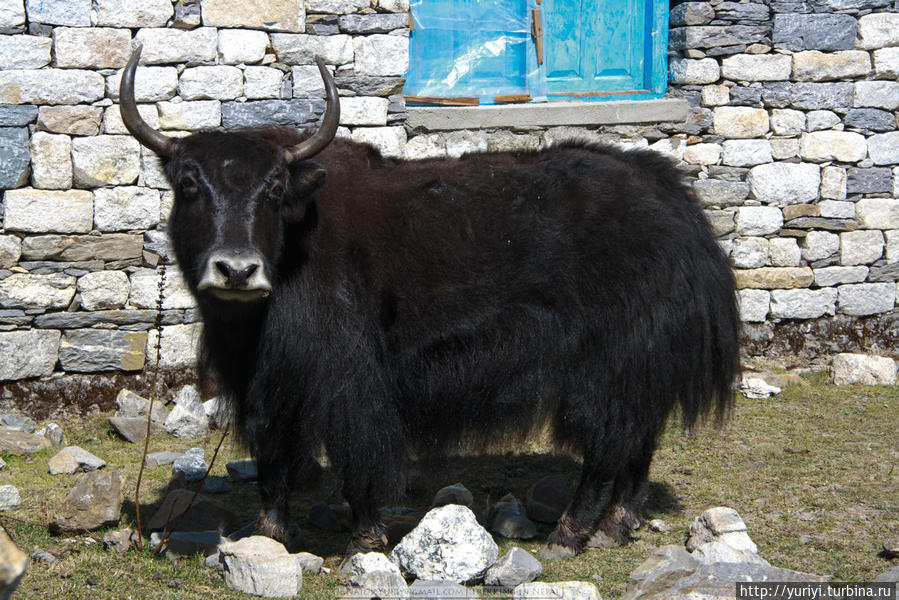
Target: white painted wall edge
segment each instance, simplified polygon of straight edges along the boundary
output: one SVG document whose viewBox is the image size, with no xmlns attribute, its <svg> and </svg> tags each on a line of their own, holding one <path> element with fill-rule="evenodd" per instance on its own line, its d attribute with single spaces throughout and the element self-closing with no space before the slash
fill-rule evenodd
<svg viewBox="0 0 899 600">
<path fill-rule="evenodd" d="M 406 124 L 415 129 L 433 130 L 486 129 L 490 128 L 568 126 L 579 126 L 663 122 L 682 122 L 688 117 L 689 104 L 683 98 L 663 98 L 654 100 L 590 102 L 559 102 L 532 104 L 451 107 L 408 107 Z"/>
</svg>

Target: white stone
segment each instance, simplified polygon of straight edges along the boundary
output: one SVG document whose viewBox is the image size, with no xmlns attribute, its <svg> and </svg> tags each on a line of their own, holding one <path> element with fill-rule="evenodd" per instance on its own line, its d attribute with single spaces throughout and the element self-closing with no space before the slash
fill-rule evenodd
<svg viewBox="0 0 899 600">
<path fill-rule="evenodd" d="M 852 163 L 860 161 L 867 157 L 868 148 L 865 137 L 858 133 L 841 131 L 816 131 L 802 135 L 800 146 L 800 155 L 805 160 L 817 162 L 836 161 Z"/>
<path fill-rule="evenodd" d="M 689 163 L 703 165 L 717 164 L 720 158 L 722 149 L 720 145 L 711 143 L 700 143 L 689 145 L 684 149 L 683 160 Z"/>
<path fill-rule="evenodd" d="M 153 228 L 159 223 L 160 203 L 160 195 L 158 190 L 144 187 L 117 187 L 113 188 L 99 188 L 94 191 L 94 221 L 97 229 L 101 231 L 115 231 L 144 230 Z"/>
<path fill-rule="evenodd" d="M 821 218 L 849 219 L 854 219 L 856 216 L 856 207 L 855 202 L 831 200 L 825 200 L 818 203 Z"/>
<path fill-rule="evenodd" d="M 855 316 L 865 316 L 892 311 L 895 302 L 896 294 L 896 283 L 865 283 L 841 285 L 838 289 L 839 293 L 837 309 L 839 313 Z"/>
<path fill-rule="evenodd" d="M 416 136 L 409 140 L 405 146 L 404 157 L 409 160 L 415 160 L 433 158 L 442 158 L 447 156 L 446 150 L 445 137 L 441 134 L 427 134 Z"/>
<path fill-rule="evenodd" d="M 155 153 L 146 148 L 141 148 L 141 174 L 139 180 L 140 185 L 166 190 L 170 190 L 171 186 L 165 174 L 161 160 Z"/>
<path fill-rule="evenodd" d="M 366 573 L 381 571 L 391 572 L 401 576 L 400 568 L 384 554 L 379 552 L 361 552 L 348 557 L 341 565 L 339 571 L 339 575 L 343 576 L 360 575 Z"/>
<path fill-rule="evenodd" d="M 733 244 L 732 257 L 734 264 L 737 268 L 758 268 L 764 266 L 768 261 L 769 244 L 767 238 L 755 237 L 748 237 L 735 239 Z"/>
<path fill-rule="evenodd" d="M 97 27 L 89 28 L 78 28 L 58 27 L 53 31 L 54 47 L 54 66 L 65 68 L 86 68 L 91 69 L 124 67 L 130 53 L 131 32 L 126 29 L 117 29 Z"/>
<path fill-rule="evenodd" d="M 745 322 L 764 322 L 767 318 L 769 312 L 770 296 L 770 292 L 766 290 L 754 289 L 743 289 L 738 291 L 738 298 L 741 320 Z"/>
<path fill-rule="evenodd" d="M 512 589 L 512 600 L 601 600 L 600 593 L 594 584 L 582 581 L 568 581 L 564 582 L 535 582 L 523 583 Z"/>
<path fill-rule="evenodd" d="M 700 85 L 714 83 L 720 78 L 721 72 L 717 60 L 712 58 L 696 59 L 674 57 L 669 60 L 669 81 L 674 84 Z"/>
<path fill-rule="evenodd" d="M 454 131 L 446 134 L 446 144 L 447 154 L 449 157 L 458 158 L 466 154 L 486 152 L 488 148 L 486 136 L 483 132 L 477 131 Z"/>
<path fill-rule="evenodd" d="M 727 507 L 716 507 L 705 510 L 690 526 L 690 536 L 686 543 L 686 548 L 691 552 L 703 544 L 714 541 L 723 541 L 737 550 L 753 553 L 757 553 L 757 546 L 748 535 L 746 525 L 738 513 L 734 509 Z"/>
<path fill-rule="evenodd" d="M 845 199 L 847 195 L 847 173 L 845 168 L 833 166 L 824 166 L 821 172 L 821 183 L 820 194 L 821 198 L 837 200 Z"/>
<path fill-rule="evenodd" d="M 2 0 L 0 3 L 0 33 L 18 33 L 25 29 L 25 12 L 22 0 Z M 89 3 L 88 6 L 88 17 L 87 21 L 89 25 Z"/>
<path fill-rule="evenodd" d="M 91 0 L 26 0 L 25 4 L 29 22 L 80 27 L 87 27 L 91 25 Z"/>
<path fill-rule="evenodd" d="M 136 34 L 135 39 L 143 44 L 140 64 L 146 65 L 155 64 L 178 64 L 183 63 L 212 61 L 216 59 L 219 40 L 216 29 L 209 27 L 201 27 L 193 30 L 185 30 L 173 28 L 143 28 Z"/>
<path fill-rule="evenodd" d="M 772 131 L 777 135 L 789 136 L 798 135 L 806 128 L 806 117 L 804 112 L 792 109 L 773 109 L 770 118 L 770 123 Z"/>
<path fill-rule="evenodd" d="M 91 230 L 93 219 L 93 204 L 91 192 L 82 190 L 47 191 L 24 188 L 5 191 L 5 210 L 4 225 L 7 231 L 22 231 L 34 233 L 56 232 L 61 233 L 86 233 Z"/>
<path fill-rule="evenodd" d="M 402 13 L 409 12 L 410 5 L 408 0 L 377 0 L 378 7 L 385 12 L 398 13 Z"/>
<path fill-rule="evenodd" d="M 687 146 L 685 140 L 675 137 L 664 138 L 649 145 L 649 149 L 666 155 L 676 160 L 683 160 L 684 155 Z"/>
<path fill-rule="evenodd" d="M 789 267 L 800 266 L 802 256 L 801 251 L 795 238 L 773 238 L 769 240 L 769 262 L 771 266 L 780 267 Z"/>
<path fill-rule="evenodd" d="M 189 439 L 195 438 L 208 434 L 210 430 L 209 420 L 198 394 L 193 386 L 185 386 L 179 393 L 174 406 L 165 420 L 163 427 L 167 432 L 175 437 Z"/>
<path fill-rule="evenodd" d="M 179 80 L 178 91 L 181 97 L 187 100 L 229 100 L 237 98 L 243 94 L 243 73 L 239 68 L 232 66 L 208 66 L 190 67 L 184 70 Z"/>
<path fill-rule="evenodd" d="M 22 35 L 8 36 L 4 35 L 0 37 L 0 64 L 2 69 L 38 69 L 50 64 L 52 41 L 49 37 Z"/>
<path fill-rule="evenodd" d="M 876 165 L 882 165 L 899 164 L 899 130 L 887 133 L 874 135 L 868 138 L 868 145 L 870 157 Z"/>
<path fill-rule="evenodd" d="M 867 276 L 869 271 L 868 267 L 862 266 L 831 266 L 814 269 L 815 285 L 819 287 L 830 287 L 842 284 L 863 282 Z"/>
<path fill-rule="evenodd" d="M 858 21 L 858 32 L 857 47 L 864 49 L 874 49 L 892 46 L 899 46 L 899 13 L 885 12 L 878 12 L 860 17 Z"/>
<path fill-rule="evenodd" d="M 61 336 L 61 332 L 54 330 L 32 330 L 0 332 L 0 356 L 4 357 L 0 362 L 0 381 L 14 380 L 51 375 L 58 360 L 58 352 Z"/>
<path fill-rule="evenodd" d="M 888 263 L 899 262 L 899 230 L 885 232 L 885 256 Z"/>
<path fill-rule="evenodd" d="M 105 90 L 102 75 L 93 71 L 70 69 L 42 69 L 38 70 L 0 70 L 0 104 L 72 104 L 91 103 L 103 98 Z"/>
<path fill-rule="evenodd" d="M 793 204 L 810 202 L 817 199 L 820 183 L 820 168 L 815 164 L 777 162 L 753 167 L 749 172 L 748 179 L 753 193 L 757 199 L 764 203 L 782 206 Z"/>
<path fill-rule="evenodd" d="M 841 123 L 841 118 L 834 112 L 827 110 L 812 110 L 807 115 L 807 131 L 816 131 L 834 128 Z"/>
<path fill-rule="evenodd" d="M 61 273 L 41 274 L 15 273 L 4 279 L 0 280 L 0 307 L 7 308 L 40 309 L 64 309 L 68 307 L 75 295 L 75 277 Z"/>
<path fill-rule="evenodd" d="M 832 288 L 827 288 L 818 290 L 802 289 L 780 290 L 773 290 L 771 294 L 770 317 L 780 319 L 811 319 L 834 314 L 837 297 L 837 290 Z"/>
<path fill-rule="evenodd" d="M 311 13 L 348 14 L 358 12 L 364 8 L 369 8 L 370 3 L 369 0 L 306 0 L 306 10 Z"/>
<path fill-rule="evenodd" d="M 734 220 L 736 225 L 736 230 L 739 235 L 750 236 L 758 236 L 776 233 L 783 226 L 783 215 L 780 209 L 775 207 L 759 206 L 742 206 L 737 209 Z"/>
<path fill-rule="evenodd" d="M 0 485 L 0 511 L 15 510 L 21 508 L 22 504 L 19 491 L 14 485 Z M 20 570 L 6 563 L 7 569 L 14 572 L 18 571 L 18 575 L 12 578 L 15 583 L 10 587 L 14 590 L 19 578 L 24 571 L 24 567 Z M 10 554 L 11 549 L 4 544 L 4 554 Z M 19 548 L 12 546 L 17 550 Z M 27 566 L 27 558 L 25 563 Z"/>
<path fill-rule="evenodd" d="M 718 106 L 725 105 L 729 102 L 730 88 L 725 85 L 709 85 L 703 87 L 701 91 L 701 102 L 703 106 Z"/>
<path fill-rule="evenodd" d="M 298 98 L 320 98 L 324 93 L 324 85 L 318 67 L 314 65 L 300 65 L 292 67 L 293 93 L 293 97 Z"/>
<path fill-rule="evenodd" d="M 271 31 L 284 31 L 301 32 L 305 30 L 306 20 L 304 0 L 205 0 L 201 3 L 203 23 L 208 26 L 230 28 L 261 29 Z"/>
<path fill-rule="evenodd" d="M 284 74 L 279 70 L 271 67 L 255 66 L 247 66 L 244 71 L 244 95 L 249 99 L 275 99 L 280 97 Z M 341 113 L 343 113 L 345 101 L 347 99 L 341 99 Z"/>
<path fill-rule="evenodd" d="M 771 138 L 770 141 L 772 152 L 772 156 L 774 160 L 787 160 L 798 156 L 799 150 L 799 139 L 781 138 Z"/>
<path fill-rule="evenodd" d="M 727 563 L 746 564 L 756 564 L 766 566 L 771 566 L 768 562 L 755 553 L 736 549 L 726 541 L 726 536 L 722 536 L 722 538 L 707 542 L 697 547 L 691 554 L 692 557 L 703 564 Z M 742 535 L 748 536 L 748 534 L 743 533 Z"/>
<path fill-rule="evenodd" d="M 895 385 L 897 381 L 897 364 L 891 357 L 849 353 L 841 353 L 834 356 L 832 364 L 832 377 L 835 385 L 851 385 L 855 384 L 870 385 Z"/>
<path fill-rule="evenodd" d="M 875 75 L 879 77 L 893 78 L 894 79 L 899 78 L 899 47 L 876 49 L 873 54 L 874 60 L 874 67 Z"/>
<path fill-rule="evenodd" d="M 380 76 L 405 76 L 409 66 L 409 56 L 408 39 L 403 36 L 398 36 L 377 34 L 368 36 L 357 37 L 353 41 L 355 53 L 355 73 L 359 75 Z"/>
<path fill-rule="evenodd" d="M 87 187 L 94 187 L 110 185 L 127 185 L 135 182 L 139 174 L 140 158 L 140 144 L 131 136 L 98 135 L 100 136 L 72 139 L 72 150 L 73 176 L 76 185 Z"/>
<path fill-rule="evenodd" d="M 151 269 L 140 269 L 131 274 L 131 293 L 128 300 L 129 305 L 141 309 L 156 309 L 159 298 L 159 273 Z M 162 293 L 163 297 L 162 306 L 163 310 L 195 308 L 196 303 L 184 279 L 181 270 L 173 266 L 167 266 Z"/>
<path fill-rule="evenodd" d="M 724 78 L 736 81 L 782 81 L 789 80 L 791 75 L 792 59 L 790 55 L 766 54 L 755 55 L 743 54 L 737 54 L 726 58 L 722 62 L 722 73 Z"/>
<path fill-rule="evenodd" d="M 714 109 L 713 116 L 713 124 L 714 132 L 727 138 L 739 139 L 760 137 L 769 131 L 769 119 L 767 111 L 761 109 L 746 107 L 721 106 Z"/>
<path fill-rule="evenodd" d="M 94 15 L 94 25 L 131 28 L 164 27 L 174 13 L 171 0 L 142 0 L 136 4 L 133 0 L 94 0 L 93 7 Z"/>
<path fill-rule="evenodd" d="M 77 282 L 77 290 L 81 298 L 81 304 L 84 309 L 89 311 L 117 309 L 123 306 L 129 295 L 130 287 L 127 274 L 121 271 L 108 270 L 88 273 L 79 278 Z"/>
<path fill-rule="evenodd" d="M 390 157 L 402 157 L 407 137 L 404 127 L 365 127 L 355 129 L 351 135 L 352 140 L 361 143 L 368 143 L 378 148 L 382 155 Z"/>
<path fill-rule="evenodd" d="M 884 239 L 881 231 L 874 230 L 872 231 L 857 231 L 840 233 L 840 263 L 845 266 L 871 264 L 882 256 Z"/>
<path fill-rule="evenodd" d="M 840 250 L 840 237 L 838 234 L 822 231 L 810 231 L 801 243 L 802 249 L 802 256 L 806 261 L 811 262 L 828 258 Z"/>
<path fill-rule="evenodd" d="M 895 229 L 899 228 L 899 199 L 881 198 L 861 198 L 856 205 L 856 211 L 857 217 L 860 227 L 868 229 Z"/>
<path fill-rule="evenodd" d="M 298 595 L 302 587 L 302 568 L 295 555 L 291 555 L 282 544 L 268 537 L 253 535 L 234 542 L 227 542 L 219 546 L 219 559 L 223 567 L 225 583 L 229 588 L 245 593 L 269 598 L 292 597 Z"/>
<path fill-rule="evenodd" d="M 398 565 L 403 573 L 420 579 L 450 581 L 461 583 L 477 581 L 498 558 L 498 547 L 488 532 L 480 526 L 471 510 L 465 507 L 451 504 L 430 510 L 417 526 L 395 547 L 390 556 L 391 560 Z"/>
<path fill-rule="evenodd" d="M 167 102 L 161 102 L 157 105 L 159 125 L 160 129 L 190 131 L 215 128 L 221 125 L 221 102 L 217 100 L 199 100 L 197 101 Z"/>
<path fill-rule="evenodd" d="M 271 34 L 271 41 L 272 46 L 280 62 L 293 65 L 312 64 L 315 56 L 321 57 L 327 64 L 338 65 L 352 63 L 354 58 L 354 49 L 352 36 L 346 35 L 339 35 L 319 36 L 300 34 Z"/>
<path fill-rule="evenodd" d="M 32 162 L 32 183 L 36 188 L 45 189 L 57 189 L 62 190 L 72 188 L 71 138 L 66 135 L 59 135 L 38 131 L 33 134 L 30 141 L 30 147 Z"/>
<path fill-rule="evenodd" d="M 747 140 L 727 140 L 722 143 L 723 153 L 722 163 L 726 165 L 741 167 L 746 167 L 773 162 L 771 145 L 768 140 L 760 139 L 751 139 Z"/>
<path fill-rule="evenodd" d="M 219 32 L 218 39 L 218 55 L 221 63 L 230 65 L 258 63 L 263 60 L 269 41 L 268 33 L 260 31 L 233 29 L 224 29 Z"/>
<path fill-rule="evenodd" d="M 174 67 L 138 67 L 135 72 L 134 87 L 135 102 L 156 102 L 170 99 L 175 96 L 178 86 L 178 70 Z M 107 78 L 106 85 L 106 95 L 113 100 L 118 101 L 121 75 L 121 70 Z"/>
<path fill-rule="evenodd" d="M 841 80 L 867 76 L 872 70 L 869 52 L 855 50 L 824 53 L 815 50 L 798 52 L 793 55 L 793 81 L 818 81 Z"/>
<path fill-rule="evenodd" d="M 17 237 L 13 235 L 0 235 L 0 269 L 7 269 L 17 264 L 21 254 L 21 240 Z"/>
<path fill-rule="evenodd" d="M 103 117 L 103 132 L 112 135 L 131 135 L 125 126 L 121 116 L 120 107 L 116 104 L 106 108 Z M 154 104 L 137 104 L 138 112 L 146 123 L 155 129 L 159 129 L 159 118 L 157 108 Z"/>
<path fill-rule="evenodd" d="M 879 108 L 887 110 L 894 110 L 899 108 L 899 82 L 893 81 L 888 81 L 877 80 L 873 81 L 859 81 L 855 82 L 855 95 L 854 106 L 859 107 L 868 107 Z"/>
<path fill-rule="evenodd" d="M 148 366 L 156 364 L 156 347 L 160 346 L 160 354 L 159 367 L 165 369 L 184 367 L 192 367 L 196 365 L 198 343 L 201 331 L 201 325 L 196 323 L 162 327 L 161 344 L 157 330 L 149 331 L 146 359 Z"/>
</svg>

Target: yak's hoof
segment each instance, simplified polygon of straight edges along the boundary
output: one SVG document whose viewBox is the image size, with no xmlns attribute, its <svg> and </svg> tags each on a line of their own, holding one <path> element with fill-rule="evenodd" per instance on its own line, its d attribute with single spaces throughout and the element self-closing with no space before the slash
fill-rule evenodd
<svg viewBox="0 0 899 600">
<path fill-rule="evenodd" d="M 382 552 L 386 550 L 388 542 L 386 534 L 382 533 L 376 534 L 372 533 L 356 535 L 350 540 L 345 553 L 348 558 L 357 553 L 378 552 Z"/>
<path fill-rule="evenodd" d="M 544 560 L 552 560 L 575 557 L 578 553 L 576 550 L 570 547 L 553 543 L 549 543 L 539 553 L 540 558 Z"/>
</svg>

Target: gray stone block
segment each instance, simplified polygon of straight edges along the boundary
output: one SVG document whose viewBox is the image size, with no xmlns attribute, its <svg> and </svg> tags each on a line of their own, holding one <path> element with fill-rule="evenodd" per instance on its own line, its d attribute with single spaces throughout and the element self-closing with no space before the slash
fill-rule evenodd
<svg viewBox="0 0 899 600">
<path fill-rule="evenodd" d="M 60 331 L 45 331 L 29 330 L 23 331 L 0 332 L 0 353 L 4 358 L 0 363 L 0 381 L 21 379 L 48 375 L 53 372 L 57 357 L 60 340 Z"/>
<path fill-rule="evenodd" d="M 775 14 L 774 19 L 772 38 L 775 47 L 783 48 L 795 51 L 804 50 L 846 50 L 854 48 L 858 25 L 857 20 L 850 15 L 834 14 Z"/>
<path fill-rule="evenodd" d="M 848 194 L 890 193 L 892 190 L 892 170 L 888 167 L 858 168 L 850 167 L 847 170 L 847 179 L 846 186 Z"/>
<path fill-rule="evenodd" d="M 67 331 L 60 344 L 59 357 L 62 368 L 70 372 L 98 372 L 115 370 L 132 371 L 143 369 L 147 337 L 146 331 L 126 331 L 81 329 Z"/>
<path fill-rule="evenodd" d="M 843 113 L 847 112 L 852 106 L 854 95 L 854 85 L 850 82 L 828 83 L 814 83 L 800 82 L 792 85 L 791 104 L 796 108 L 808 110 L 814 110 L 825 109 Z"/>
<path fill-rule="evenodd" d="M 847 127 L 879 132 L 883 132 L 892 130 L 896 128 L 897 123 L 895 114 L 888 111 L 872 108 L 855 108 L 848 111 L 844 119 L 844 123 Z"/>
<path fill-rule="evenodd" d="M 0 127 L 21 127 L 34 122 L 37 117 L 38 109 L 36 106 L 28 105 L 5 105 L 0 105 Z"/>
<path fill-rule="evenodd" d="M 404 28 L 409 26 L 409 19 L 407 14 L 378 14 L 366 15 L 352 14 L 339 17 L 339 27 L 344 33 L 357 34 L 388 33 L 394 30 Z"/>
<path fill-rule="evenodd" d="M 19 187 L 27 183 L 30 171 L 31 155 L 29 146 L 28 129 L 15 127 L 16 128 L 1 127 L 0 132 L 0 188 L 6 189 Z"/>
<path fill-rule="evenodd" d="M 324 100 L 317 100 L 295 99 L 296 100 L 264 100 L 240 103 L 236 102 L 226 102 L 222 104 L 222 125 L 227 129 L 276 125 L 292 125 L 315 122 L 324 111 L 325 104 Z"/>
</svg>

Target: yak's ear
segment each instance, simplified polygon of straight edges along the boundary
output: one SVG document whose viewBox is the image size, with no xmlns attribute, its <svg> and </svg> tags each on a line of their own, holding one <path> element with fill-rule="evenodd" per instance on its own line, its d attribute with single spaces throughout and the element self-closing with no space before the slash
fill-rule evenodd
<svg viewBox="0 0 899 600">
<path fill-rule="evenodd" d="M 326 175 L 325 169 L 311 161 L 299 161 L 290 165 L 291 192 L 282 207 L 282 218 L 287 221 L 299 222 L 306 215 L 308 207 L 314 200 L 315 193 L 324 183 Z"/>
</svg>

